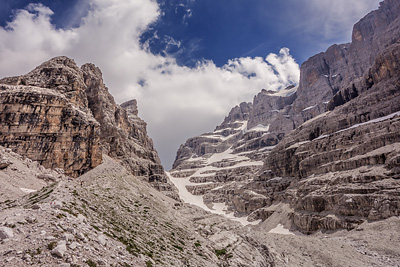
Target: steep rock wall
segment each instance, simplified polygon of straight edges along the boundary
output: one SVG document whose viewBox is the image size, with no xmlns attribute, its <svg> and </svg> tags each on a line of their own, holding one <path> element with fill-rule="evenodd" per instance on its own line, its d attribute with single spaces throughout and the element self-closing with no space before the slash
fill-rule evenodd
<svg viewBox="0 0 400 267">
<path fill-rule="evenodd" d="M 102 160 L 102 152 L 120 161 L 131 173 L 148 181 L 159 190 L 170 191 L 170 196 L 174 195 L 173 188 L 169 185 L 151 139 L 147 136 L 146 123 L 138 117 L 136 100 L 128 101 L 120 106 L 115 103 L 114 99 L 103 82 L 101 70 L 92 64 L 86 64 L 79 68 L 72 59 L 65 57 L 56 57 L 42 64 L 26 75 L 0 79 L 0 134 L 0 145 L 11 148 L 16 152 L 39 162 L 49 168 L 63 168 L 68 175 L 76 177 L 99 165 Z"/>
<path fill-rule="evenodd" d="M 60 57 L 44 63 L 26 75 L 18 77 L 7 78 L 0 80 L 0 111 L 0 145 L 11 148 L 16 152 L 39 162 L 48 168 L 63 168 L 68 175 L 76 177 L 95 167 L 100 164 L 102 160 L 100 142 L 100 125 L 91 115 L 88 108 L 85 93 L 86 86 L 79 75 L 80 71 L 72 60 L 64 57 Z"/>
</svg>

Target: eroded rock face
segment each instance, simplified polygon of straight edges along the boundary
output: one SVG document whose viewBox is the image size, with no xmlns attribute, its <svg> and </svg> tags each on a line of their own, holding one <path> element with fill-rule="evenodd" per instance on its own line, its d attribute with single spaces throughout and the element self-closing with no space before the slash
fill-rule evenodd
<svg viewBox="0 0 400 267">
<path fill-rule="evenodd" d="M 101 70 L 92 64 L 86 64 L 79 68 L 74 61 L 66 57 L 56 57 L 44 63 L 29 73 L 23 76 L 0 79 L 0 130 L 1 134 L 0 145 L 11 148 L 16 152 L 39 162 L 48 168 L 63 168 L 67 175 L 76 177 L 101 164 L 103 152 L 120 161 L 133 175 L 142 177 L 153 184 L 158 189 L 172 192 L 151 139 L 147 136 L 146 123 L 138 117 L 138 113 L 136 100 L 129 101 L 120 106 L 115 103 L 114 99 L 103 82 Z"/>
<path fill-rule="evenodd" d="M 84 64 L 82 68 L 84 82 L 87 86 L 86 93 L 88 101 L 88 105 L 94 117 L 100 124 L 100 141 L 104 152 L 113 158 L 121 160 L 122 164 L 136 176 L 143 177 L 157 188 L 163 191 L 172 191 L 171 187 L 168 183 L 164 171 L 157 153 L 154 148 L 152 140 L 147 136 L 146 123 L 138 117 L 137 100 L 131 100 L 124 103 L 120 106 L 115 103 L 114 99 L 103 82 L 102 78 L 102 74 L 99 68 L 92 64 Z"/>
<path fill-rule="evenodd" d="M 354 26 L 352 43 L 332 46 L 325 52 L 312 57 L 301 66 L 300 84 L 295 94 L 280 97 L 265 89 L 255 97 L 252 105 L 244 104 L 233 109 L 216 131 L 190 139 L 179 149 L 172 176 L 177 177 L 190 177 L 190 181 L 197 185 L 189 184 L 189 191 L 197 195 L 204 194 L 203 200 L 208 203 L 224 203 L 237 214 L 249 215 L 252 220 L 265 219 L 274 213 L 273 203 L 288 202 L 293 210 L 290 216 L 293 225 L 307 234 L 320 229 L 332 230 L 341 228 L 352 229 L 365 220 L 377 220 L 399 215 L 400 201 L 400 156 L 399 152 L 400 136 L 400 2 L 388 0 L 381 3 L 379 10 L 370 13 Z M 249 162 L 248 170 L 242 171 L 244 162 Z M 262 168 L 254 163 L 261 160 L 265 162 Z"/>
<path fill-rule="evenodd" d="M 232 109 L 221 125 L 217 126 L 214 132 L 202 134 L 201 136 L 191 138 L 178 150 L 176 160 L 170 173 L 174 182 L 178 184 L 185 180 L 187 194 L 201 196 L 204 203 L 210 207 L 218 203 L 224 203 L 229 211 L 233 211 L 240 216 L 248 214 L 271 203 L 270 197 L 262 194 L 266 191 L 255 178 L 261 167 L 263 157 L 289 132 L 293 130 L 294 124 L 289 115 L 291 105 L 296 98 L 296 87 L 291 86 L 278 92 L 272 92 L 264 89 L 254 98 L 253 103 L 242 103 Z M 289 184 L 285 182 L 285 189 Z"/>
<path fill-rule="evenodd" d="M 370 13 L 354 25 L 352 36 L 352 42 L 348 44 L 333 45 L 325 52 L 314 56 L 302 64 L 301 69 L 299 88 L 297 92 L 298 96 L 293 105 L 292 113 L 291 114 L 297 127 L 306 121 L 326 111 L 343 104 L 359 95 L 364 91 L 369 89 L 374 82 L 373 80 L 374 72 L 369 72 L 372 65 L 376 62 L 379 55 L 390 46 L 398 42 L 400 31 L 398 26 L 399 20 L 400 2 L 393 0 L 381 2 L 379 10 Z"/>
<path fill-rule="evenodd" d="M 398 180 L 398 163 L 400 144 L 400 68 L 398 63 L 400 59 L 400 20 L 398 16 L 400 9 L 399 1 L 384 1 L 379 10 L 371 13 L 354 26 L 353 41 L 345 54 L 348 73 L 337 86 L 338 90 L 327 105 L 330 110 L 304 123 L 286 137 L 266 158 L 263 170 L 268 171 L 268 176 L 260 175 L 268 180 L 278 176 L 293 180 L 285 193 L 285 199 L 294 207 L 293 222 L 301 230 L 308 233 L 321 229 L 333 230 L 340 228 L 351 229 L 366 220 L 377 220 L 399 215 L 400 201 L 400 184 Z"/>
<path fill-rule="evenodd" d="M 79 75 L 80 71 L 72 60 L 65 57 L 59 57 L 44 63 L 28 74 L 19 77 L 7 78 L 0 80 L 0 130 L 1 134 L 0 145 L 10 148 L 17 153 L 28 157 L 39 162 L 47 168 L 63 168 L 67 175 L 77 177 L 101 163 L 100 130 L 100 125 L 92 116 L 89 111 L 85 91 L 86 87 L 82 79 Z"/>
</svg>

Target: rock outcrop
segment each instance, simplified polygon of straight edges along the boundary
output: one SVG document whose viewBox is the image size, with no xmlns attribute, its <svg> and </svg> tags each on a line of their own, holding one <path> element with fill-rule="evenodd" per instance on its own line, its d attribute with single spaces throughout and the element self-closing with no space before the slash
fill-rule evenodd
<svg viewBox="0 0 400 267">
<path fill-rule="evenodd" d="M 163 191 L 172 191 L 171 185 L 169 185 L 159 158 L 157 153 L 154 148 L 152 140 L 147 136 L 146 123 L 138 117 L 137 100 L 131 100 L 119 105 L 115 103 L 114 99 L 103 82 L 102 78 L 102 74 L 99 68 L 92 64 L 84 64 L 82 68 L 83 79 L 87 87 L 86 92 L 88 102 L 88 106 L 92 113 L 94 118 L 100 123 L 100 142 L 103 148 L 103 152 L 116 159 L 119 159 L 126 168 L 131 171 L 133 175 L 143 177 L 157 188 Z"/>
<path fill-rule="evenodd" d="M 87 102 L 86 93 L 86 87 L 80 70 L 72 60 L 64 57 L 59 57 L 44 63 L 29 73 L 19 77 L 5 78 L 0 81 L 0 130 L 1 134 L 0 145 L 10 148 L 15 152 L 38 162 L 48 168 L 63 168 L 67 175 L 76 177 L 86 172 L 101 163 L 100 126 L 90 113 Z"/>
<path fill-rule="evenodd" d="M 29 73 L 18 77 L 5 78 L 0 81 L 0 130 L 1 134 L 0 145 L 10 148 L 17 153 L 36 161 L 48 168 L 62 168 L 68 176 L 77 177 L 100 164 L 102 160 L 102 153 L 106 154 L 121 161 L 123 165 L 135 175 L 141 177 L 150 182 L 158 189 L 172 192 L 151 139 L 147 135 L 145 122 L 139 118 L 135 99 L 118 106 L 103 82 L 101 70 L 92 64 L 86 64 L 79 68 L 74 61 L 66 57 L 56 57 L 42 64 Z"/>
<path fill-rule="evenodd" d="M 301 70 L 299 88 L 297 92 L 298 97 L 293 104 L 293 108 L 291 114 L 295 122 L 297 127 L 304 122 L 328 110 L 332 110 L 336 106 L 341 105 L 355 97 L 371 87 L 373 83 L 372 77 L 373 73 L 372 66 L 383 51 L 394 44 L 398 43 L 399 30 L 398 26 L 399 22 L 398 10 L 400 9 L 398 0 L 388 0 L 380 3 L 379 10 L 370 13 L 354 25 L 351 43 L 330 46 L 326 52 L 315 55 L 301 65 Z"/>
</svg>

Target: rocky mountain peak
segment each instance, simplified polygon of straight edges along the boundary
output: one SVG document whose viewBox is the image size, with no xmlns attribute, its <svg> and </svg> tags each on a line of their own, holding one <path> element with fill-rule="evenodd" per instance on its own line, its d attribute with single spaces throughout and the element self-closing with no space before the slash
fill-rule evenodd
<svg viewBox="0 0 400 267">
<path fill-rule="evenodd" d="M 81 74 L 81 71 L 74 61 L 64 56 L 60 56 L 51 59 L 45 62 L 27 74 L 22 76 L 0 79 L 0 83 L 12 85 L 19 85 L 32 86 L 56 90 L 70 99 L 71 103 L 87 112 L 87 100 L 85 96 L 85 92 L 86 88 L 85 83 Z"/>
<path fill-rule="evenodd" d="M 188 139 L 179 149 L 173 169 L 167 175 L 179 190 L 180 201 L 166 178 L 151 140 L 146 134 L 146 123 L 139 118 L 136 99 L 117 105 L 104 83 L 100 69 L 90 63 L 79 68 L 72 60 L 65 57 L 54 58 L 24 76 L 0 79 L 0 262 L 5 266 L 250 266 L 400 266 L 400 196 L 400 1 L 384 0 L 377 11 L 371 13 L 354 26 L 353 43 L 332 46 L 325 52 L 312 57 L 302 65 L 300 84 L 276 92 L 264 89 L 255 96 L 252 103 L 242 103 L 232 109 L 216 130 Z"/>
<path fill-rule="evenodd" d="M 124 104 L 127 110 L 115 103 L 114 99 L 103 81 L 101 70 L 93 64 L 86 64 L 79 68 L 73 60 L 63 56 L 48 60 L 24 76 L 0 79 L 1 91 L 0 110 L 4 111 L 0 114 L 0 129 L 1 135 L 0 144 L 41 163 L 45 166 L 51 168 L 63 168 L 67 174 L 76 177 L 101 164 L 103 153 L 121 161 L 124 166 L 135 175 L 141 177 L 150 182 L 159 189 L 173 192 L 168 183 L 156 151 L 153 146 L 152 140 L 147 136 L 146 123 L 138 117 L 136 101 L 130 101 Z"/>
<path fill-rule="evenodd" d="M 226 128 L 233 125 L 239 121 L 243 121 L 248 120 L 252 109 L 252 103 L 243 102 L 233 108 L 232 109 L 224 120 L 221 125 L 217 126 L 215 130 L 220 130 Z"/>
</svg>

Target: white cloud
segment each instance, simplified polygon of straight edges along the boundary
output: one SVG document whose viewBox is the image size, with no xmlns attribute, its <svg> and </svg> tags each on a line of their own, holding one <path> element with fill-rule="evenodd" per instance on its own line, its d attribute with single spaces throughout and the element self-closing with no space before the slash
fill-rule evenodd
<svg viewBox="0 0 400 267">
<path fill-rule="evenodd" d="M 119 103 L 134 98 L 138 98 L 140 115 L 148 124 L 148 128 L 165 165 L 170 166 L 178 148 L 188 137 L 212 130 L 223 118 L 233 106 L 243 101 L 248 101 L 263 88 L 276 90 L 291 83 L 297 83 L 299 75 L 299 67 L 290 55 L 288 49 L 282 49 L 278 55 L 271 54 L 264 58 L 239 58 L 230 60 L 226 65 L 220 68 L 210 61 L 199 62 L 197 66 L 193 68 L 178 66 L 173 58 L 153 55 L 140 45 L 139 36 L 161 14 L 156 2 L 152 0 L 90 0 L 91 9 L 79 27 L 66 30 L 56 29 L 51 23 L 50 17 L 53 13 L 50 9 L 40 4 L 30 4 L 26 10 L 18 10 L 13 21 L 8 24 L 6 28 L 0 28 L 0 59 L 4 64 L 0 64 L 0 76 L 20 75 L 29 71 L 49 58 L 60 55 L 66 55 L 75 59 L 78 64 L 92 62 L 101 68 L 106 84 Z"/>
<path fill-rule="evenodd" d="M 74 41 L 78 36 L 74 31 L 70 30 L 66 31 L 62 30 L 57 30 L 50 22 L 50 17 L 53 13 L 50 9 L 40 4 L 29 4 L 26 10 L 20 10 L 16 12 L 15 19 L 4 28 L 0 28 L 0 61 L 7 64 L 1 64 L 0 69 L 1 76 L 13 75 L 27 73 L 40 62 L 48 58 L 52 55 L 57 55 L 67 49 Z"/>
</svg>

